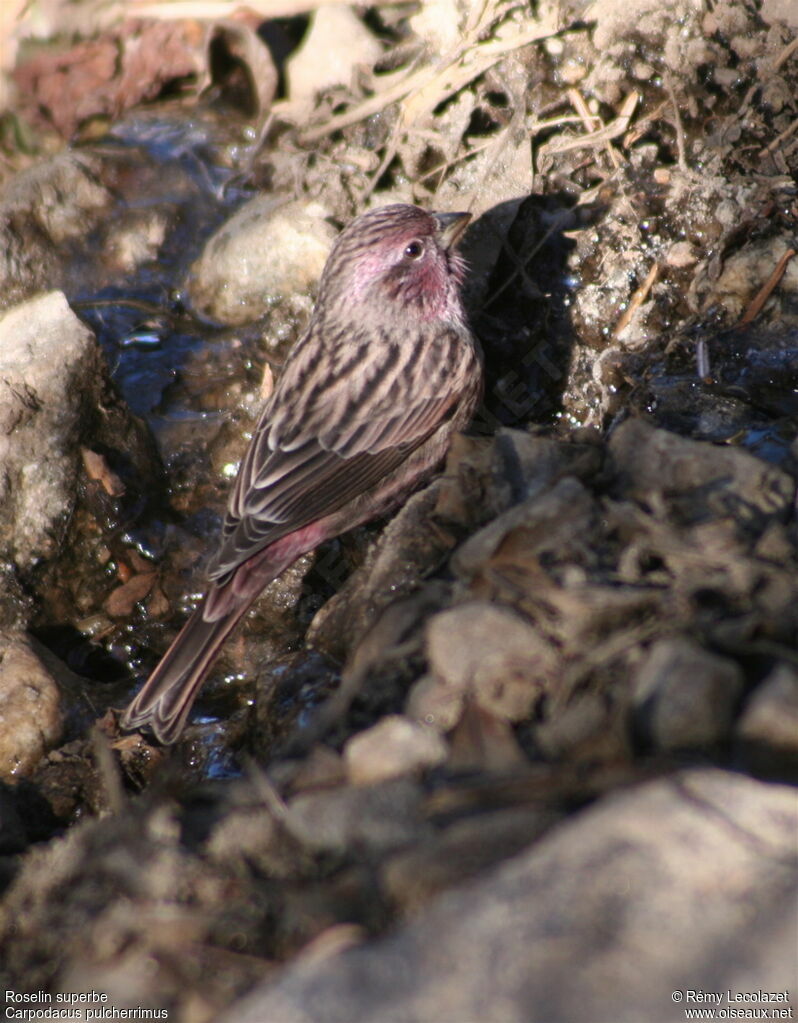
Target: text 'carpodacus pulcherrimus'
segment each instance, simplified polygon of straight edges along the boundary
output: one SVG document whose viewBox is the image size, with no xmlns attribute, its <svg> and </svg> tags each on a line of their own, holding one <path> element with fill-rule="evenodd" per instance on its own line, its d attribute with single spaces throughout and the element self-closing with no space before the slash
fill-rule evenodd
<svg viewBox="0 0 798 1023">
<path fill-rule="evenodd" d="M 399 204 L 377 208 L 356 218 L 337 238 L 324 269 L 310 327 L 291 352 L 277 386 L 260 417 L 232 491 L 217 550 L 208 567 L 209 590 L 121 719 L 123 729 L 148 726 L 162 743 L 177 740 L 198 691 L 225 639 L 265 586 L 303 554 L 328 539 L 389 510 L 442 461 L 454 432 L 467 426 L 481 394 L 482 372 L 479 345 L 468 328 L 459 292 L 465 265 L 453 248 L 471 217 L 464 213 L 430 214 L 415 206 Z"/>
</svg>

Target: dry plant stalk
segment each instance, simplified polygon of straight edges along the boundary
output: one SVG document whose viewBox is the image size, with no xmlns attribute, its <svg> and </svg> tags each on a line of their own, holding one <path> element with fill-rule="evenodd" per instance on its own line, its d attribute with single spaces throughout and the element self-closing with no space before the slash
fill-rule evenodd
<svg viewBox="0 0 798 1023">
<path fill-rule="evenodd" d="M 484 14 L 458 45 L 435 64 L 409 70 L 406 75 L 392 82 L 387 88 L 337 116 L 330 118 L 302 133 L 301 142 L 309 143 L 380 112 L 395 102 L 403 102 L 397 132 L 408 130 L 437 106 L 455 94 L 506 56 L 524 47 L 555 35 L 557 31 L 556 27 L 548 25 L 525 29 L 509 39 L 493 39 L 483 42 L 478 39 L 488 31 L 495 31 L 500 21 L 495 19 L 495 4 L 488 4 Z"/>
<path fill-rule="evenodd" d="M 654 263 L 642 284 L 636 291 L 631 299 L 627 308 L 619 319 L 612 335 L 617 338 L 630 322 L 634 314 L 646 299 L 651 289 L 659 276 L 660 268 L 659 263 Z"/>
<path fill-rule="evenodd" d="M 783 276 L 789 262 L 796 254 L 796 250 L 790 248 L 783 255 L 777 264 L 768 280 L 758 292 L 736 326 L 737 329 L 743 328 L 753 322 L 761 311 L 767 300 L 775 289 Z"/>
<path fill-rule="evenodd" d="M 621 159 L 611 144 L 611 140 L 625 134 L 628 130 L 632 116 L 640 98 L 640 94 L 634 90 L 630 92 L 623 102 L 619 116 L 608 125 L 601 125 L 601 120 L 590 112 L 583 98 L 574 88 L 568 91 L 569 99 L 585 125 L 587 134 L 574 138 L 559 137 L 546 144 L 541 150 L 548 155 L 563 153 L 576 148 L 605 146 L 616 170 L 620 167 Z"/>
</svg>

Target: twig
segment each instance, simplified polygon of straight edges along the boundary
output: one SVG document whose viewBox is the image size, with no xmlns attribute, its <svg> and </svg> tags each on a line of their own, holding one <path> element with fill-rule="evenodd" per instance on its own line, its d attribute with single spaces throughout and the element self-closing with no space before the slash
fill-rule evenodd
<svg viewBox="0 0 798 1023">
<path fill-rule="evenodd" d="M 72 301 L 70 304 L 73 310 L 86 310 L 102 308 L 113 308 L 120 307 L 130 308 L 150 315 L 154 317 L 163 316 L 173 318 L 169 311 L 153 302 L 144 300 L 120 297 L 111 299 L 101 298 Z"/>
<path fill-rule="evenodd" d="M 416 180 L 423 181 L 437 173 L 447 171 L 458 164 L 494 146 L 495 139 L 491 138 L 488 142 L 470 148 L 448 160 L 443 161 L 419 176 Z M 579 121 L 580 119 L 574 116 L 564 116 L 543 122 L 536 122 L 533 127 L 529 129 L 530 140 L 546 128 L 560 126 L 558 125 Z"/>
<path fill-rule="evenodd" d="M 620 115 L 608 125 L 602 127 L 597 130 L 589 130 L 587 135 L 583 135 L 576 138 L 558 138 L 546 143 L 540 150 L 547 155 L 552 155 L 583 147 L 592 147 L 604 144 L 608 145 L 613 161 L 618 170 L 618 157 L 613 148 L 609 146 L 609 141 L 625 133 L 628 129 L 632 113 L 639 99 L 639 93 L 632 91 L 623 103 Z M 599 119 L 593 117 L 585 107 L 586 116 L 595 120 Z M 580 101 L 584 103 L 581 96 L 576 93 Z M 587 123 L 583 115 L 583 123 Z"/>
<path fill-rule="evenodd" d="M 127 801 L 118 766 L 110 748 L 107 737 L 98 726 L 94 726 L 90 733 L 90 742 L 100 780 L 110 809 L 113 814 L 119 814 L 126 807 Z"/>
<path fill-rule="evenodd" d="M 779 71 L 780 69 L 798 48 L 798 37 L 787 45 L 779 56 L 774 65 L 774 71 Z"/>
<path fill-rule="evenodd" d="M 786 270 L 788 264 L 792 257 L 796 255 L 796 250 L 790 248 L 782 256 L 768 280 L 762 287 L 751 302 L 743 316 L 737 324 L 735 329 L 740 329 L 750 324 L 758 316 L 767 300 L 778 285 Z"/>
<path fill-rule="evenodd" d="M 711 373 L 709 353 L 707 343 L 705 339 L 699 339 L 696 348 L 696 367 L 697 375 L 701 380 L 706 381 L 710 379 Z"/>
<path fill-rule="evenodd" d="M 618 337 L 627 326 L 631 320 L 633 315 L 646 299 L 651 289 L 659 276 L 660 268 L 659 263 L 654 263 L 642 284 L 636 291 L 631 299 L 627 308 L 617 322 L 614 332 L 614 337 Z"/>
<path fill-rule="evenodd" d="M 491 305 L 520 277 L 528 282 L 527 267 L 541 249 L 552 236 L 563 229 L 563 225 L 571 219 L 571 209 L 562 212 L 556 217 L 542 236 L 528 252 L 516 253 L 504 238 L 502 245 L 503 251 L 515 265 L 512 272 L 483 303 L 483 308 L 487 309 Z"/>
<path fill-rule="evenodd" d="M 443 58 L 436 66 L 419 68 L 384 91 L 368 98 L 358 105 L 302 133 L 301 138 L 302 143 L 311 143 L 331 133 L 374 115 L 393 103 L 407 99 L 401 118 L 403 126 L 410 124 L 423 110 L 432 108 L 461 89 L 501 60 L 505 55 L 559 33 L 547 29 L 534 28 L 507 40 L 496 40 L 469 46 L 470 40 L 465 40 L 456 48 L 451 56 Z"/>
<path fill-rule="evenodd" d="M 590 135 L 600 134 L 604 127 L 601 118 L 591 113 L 583 97 L 577 90 L 572 88 L 568 90 L 569 99 L 575 109 L 582 119 L 586 132 Z M 615 170 L 619 169 L 621 162 L 609 139 L 602 137 L 600 141 L 604 144 Z"/>
<path fill-rule="evenodd" d="M 666 87 L 673 107 L 674 115 L 674 127 L 676 132 L 676 136 L 678 159 L 678 163 L 681 170 L 686 173 L 688 170 L 686 156 L 686 152 L 684 131 L 678 104 L 672 84 L 668 77 L 666 80 Z"/>
<path fill-rule="evenodd" d="M 280 822 L 284 821 L 287 813 L 287 805 L 272 781 L 256 761 L 249 754 L 242 757 L 244 769 L 252 784 L 254 790 L 275 821 Z"/>
<path fill-rule="evenodd" d="M 390 138 L 386 145 L 384 155 L 360 200 L 365 203 L 370 197 L 372 193 L 377 187 L 383 175 L 395 157 L 398 149 L 400 133 L 399 125 L 395 125 Z"/>
<path fill-rule="evenodd" d="M 781 144 L 798 130 L 798 119 L 796 119 L 778 136 L 766 147 L 761 150 L 760 155 L 771 153 L 781 146 Z"/>
<path fill-rule="evenodd" d="M 438 164 L 434 167 L 420 175 L 416 180 L 419 181 L 424 181 L 429 177 L 439 172 L 446 172 L 456 165 L 465 161 L 470 157 L 475 156 L 489 148 L 494 144 L 494 139 L 490 139 L 489 141 L 480 145 L 466 150 L 458 155 L 453 157 Z"/>
<path fill-rule="evenodd" d="M 634 127 L 629 131 L 623 142 L 623 146 L 626 150 L 647 132 L 648 126 L 660 118 L 663 114 L 670 104 L 670 99 L 661 101 L 655 109 L 648 113 L 640 116 L 635 123 Z"/>
</svg>

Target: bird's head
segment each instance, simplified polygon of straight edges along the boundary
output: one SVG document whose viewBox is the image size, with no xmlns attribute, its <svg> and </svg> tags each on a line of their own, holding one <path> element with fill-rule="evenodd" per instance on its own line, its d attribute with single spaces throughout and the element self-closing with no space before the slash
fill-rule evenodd
<svg viewBox="0 0 798 1023">
<path fill-rule="evenodd" d="M 429 213 L 413 205 L 395 204 L 371 210 L 352 221 L 336 240 L 323 272 L 318 303 L 320 310 L 358 318 L 363 315 L 385 319 L 418 316 L 425 320 L 439 320 L 461 323 L 464 319 L 459 290 L 465 271 L 465 262 L 454 249 L 470 219 L 469 213 Z"/>
</svg>

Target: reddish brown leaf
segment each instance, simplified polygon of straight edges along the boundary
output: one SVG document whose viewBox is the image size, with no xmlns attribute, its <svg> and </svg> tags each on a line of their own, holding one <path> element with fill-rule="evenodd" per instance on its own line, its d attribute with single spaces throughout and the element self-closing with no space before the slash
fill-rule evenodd
<svg viewBox="0 0 798 1023">
<path fill-rule="evenodd" d="M 29 117 L 51 123 L 63 136 L 70 137 L 85 119 L 102 115 L 117 115 L 144 100 L 156 97 L 165 85 L 200 71 L 204 62 L 204 33 L 194 21 L 156 22 L 128 21 L 96 40 L 79 43 L 66 52 L 44 52 L 19 65 L 13 72 Z"/>
<path fill-rule="evenodd" d="M 104 608 L 112 618 L 124 618 L 131 614 L 136 603 L 145 598 L 153 587 L 158 573 L 154 572 L 141 573 L 132 577 L 125 583 L 114 590 L 105 601 Z"/>
</svg>

